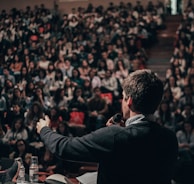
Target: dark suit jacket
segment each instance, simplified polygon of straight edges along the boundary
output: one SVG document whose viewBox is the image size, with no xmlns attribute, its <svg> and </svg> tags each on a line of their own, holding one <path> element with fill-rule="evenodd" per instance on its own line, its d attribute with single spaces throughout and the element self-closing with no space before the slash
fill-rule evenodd
<svg viewBox="0 0 194 184">
<path fill-rule="evenodd" d="M 176 136 L 173 132 L 155 123 L 144 120 L 139 121 L 137 124 L 132 124 L 126 127 L 122 127 L 115 125 L 108 127 L 102 128 L 85 136 L 72 138 L 64 137 L 53 132 L 47 127 L 43 128 L 40 133 L 42 139 L 45 144 L 52 152 L 65 159 L 85 161 L 99 162 L 98 177 L 97 184 L 166 184 L 170 183 L 173 173 L 177 157 L 178 147 Z"/>
</svg>

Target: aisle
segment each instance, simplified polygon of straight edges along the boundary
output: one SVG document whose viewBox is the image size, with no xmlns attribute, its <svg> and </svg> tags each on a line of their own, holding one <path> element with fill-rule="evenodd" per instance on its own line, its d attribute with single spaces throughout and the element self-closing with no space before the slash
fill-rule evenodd
<svg viewBox="0 0 194 184">
<path fill-rule="evenodd" d="M 163 81 L 165 78 L 166 69 L 170 68 L 169 67 L 169 61 L 173 53 L 173 43 L 175 39 L 175 34 L 177 29 L 179 25 L 181 20 L 181 16 L 179 15 L 169 15 L 171 16 L 167 16 L 165 21 L 166 29 L 158 31 L 158 42 L 153 45 L 147 52 L 149 57 L 147 67 L 148 68 L 155 72 L 160 76 Z"/>
</svg>

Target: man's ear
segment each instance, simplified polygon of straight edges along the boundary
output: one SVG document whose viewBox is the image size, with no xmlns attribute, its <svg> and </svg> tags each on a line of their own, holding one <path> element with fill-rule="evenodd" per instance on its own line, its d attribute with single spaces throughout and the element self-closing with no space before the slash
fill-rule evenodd
<svg viewBox="0 0 194 184">
<path fill-rule="evenodd" d="M 132 99 L 133 98 L 129 97 L 128 102 L 128 107 L 130 108 L 132 104 Z"/>
</svg>

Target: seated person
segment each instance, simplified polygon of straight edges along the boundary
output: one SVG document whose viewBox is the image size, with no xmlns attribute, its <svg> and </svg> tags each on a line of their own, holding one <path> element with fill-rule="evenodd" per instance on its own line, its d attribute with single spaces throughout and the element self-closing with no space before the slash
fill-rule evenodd
<svg viewBox="0 0 194 184">
<path fill-rule="evenodd" d="M 39 171 L 46 172 L 50 174 L 52 174 L 57 173 L 65 175 L 64 174 L 65 169 L 64 166 L 64 162 L 60 159 L 59 159 L 46 148 L 45 149 L 41 155 L 40 154 L 39 167 Z"/>
<path fill-rule="evenodd" d="M 94 94 L 93 96 L 88 102 L 89 120 L 88 119 L 87 127 L 89 132 L 96 130 L 100 128 L 105 127 L 106 119 L 107 121 L 106 117 L 108 113 L 108 105 L 106 101 L 106 100 L 101 97 L 101 91 L 99 87 L 97 87 L 93 89 Z"/>
<path fill-rule="evenodd" d="M 6 183 L 7 182 L 12 182 L 16 183 L 17 178 L 19 174 L 20 163 L 18 161 L 14 161 L 14 162 L 11 167 L 5 170 L 0 170 L 0 180 L 2 184 Z"/>
<path fill-rule="evenodd" d="M 179 156 L 183 158 L 181 159 L 184 159 L 184 161 L 190 161 L 192 162 L 194 155 L 194 129 L 191 122 L 187 121 L 185 121 L 182 126 L 182 129 L 178 131 L 177 132 L 176 134 L 178 142 L 179 150 Z"/>
<path fill-rule="evenodd" d="M 33 148 L 30 147 L 27 141 L 23 140 L 24 139 L 21 139 L 17 140 L 17 141 L 13 151 L 9 154 L 9 158 L 11 159 L 15 159 L 19 157 L 23 158 L 22 159 L 22 161 L 24 165 L 26 174 L 28 174 L 30 165 L 31 158 L 33 154 Z"/>
</svg>

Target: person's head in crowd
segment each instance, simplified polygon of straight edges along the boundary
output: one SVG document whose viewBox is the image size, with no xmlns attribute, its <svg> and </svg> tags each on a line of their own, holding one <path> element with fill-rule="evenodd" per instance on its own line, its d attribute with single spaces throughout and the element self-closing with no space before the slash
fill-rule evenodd
<svg viewBox="0 0 194 184">
<path fill-rule="evenodd" d="M 39 69 L 38 70 L 38 75 L 40 79 L 44 79 L 46 76 L 46 70 L 41 68 Z"/>
<path fill-rule="evenodd" d="M 44 114 L 43 109 L 43 108 L 41 104 L 39 103 L 41 102 L 36 101 L 34 102 L 33 102 L 28 112 L 33 119 L 34 116 L 38 116 L 38 118 L 44 117 L 43 116 L 43 112 Z"/>
<path fill-rule="evenodd" d="M 173 102 L 173 96 L 171 88 L 169 86 L 165 88 L 164 89 L 163 100 L 170 102 Z"/>
<path fill-rule="evenodd" d="M 108 54 L 107 51 L 103 51 L 101 55 L 102 55 L 102 59 L 106 60 L 108 58 Z"/>
<path fill-rule="evenodd" d="M 70 87 L 73 87 L 73 84 L 70 78 L 68 76 L 65 80 L 64 87 L 64 89 L 66 89 Z"/>
<path fill-rule="evenodd" d="M 7 55 L 9 56 L 13 54 L 13 49 L 12 48 L 8 48 L 7 51 Z"/>
<path fill-rule="evenodd" d="M 170 69 L 169 67 L 166 71 L 165 79 L 168 80 L 171 75 L 173 75 L 173 68 L 171 67 Z"/>
<path fill-rule="evenodd" d="M 194 129 L 193 128 L 193 123 L 188 120 L 186 121 L 184 121 L 182 125 L 182 131 L 186 133 L 187 134 L 191 134 Z"/>
<path fill-rule="evenodd" d="M 14 89 L 14 84 L 13 83 L 10 79 L 6 79 L 4 83 L 4 88 L 6 93 L 8 92 L 12 93 L 13 87 Z M 8 95 L 9 94 L 7 94 L 7 95 Z M 11 95 L 11 94 L 10 93 L 10 95 Z"/>
<path fill-rule="evenodd" d="M 107 69 L 107 65 L 106 60 L 102 59 L 99 59 L 98 64 L 98 70 L 102 70 L 102 69 L 106 71 Z"/>
<path fill-rule="evenodd" d="M 63 81 L 64 78 L 62 70 L 58 68 L 58 69 L 55 70 L 55 80 L 58 80 Z"/>
<path fill-rule="evenodd" d="M 80 78 L 80 70 L 79 72 L 78 68 L 74 68 L 72 71 L 72 78 Z"/>
<path fill-rule="evenodd" d="M 51 73 L 55 71 L 55 67 L 54 63 L 50 62 L 48 65 L 48 70 L 47 68 L 48 73 Z"/>
<path fill-rule="evenodd" d="M 30 55 L 24 55 L 23 59 L 24 63 L 24 65 L 28 66 L 28 65 L 31 60 L 31 59 Z"/>
<path fill-rule="evenodd" d="M 30 53 L 29 48 L 25 47 L 27 48 L 24 48 L 23 54 L 26 55 L 28 55 L 29 57 Z"/>
<path fill-rule="evenodd" d="M 95 87 L 93 90 L 93 94 L 95 98 L 101 98 L 101 88 L 99 87 Z"/>
<path fill-rule="evenodd" d="M 81 86 L 76 86 L 73 93 L 73 98 L 77 99 L 78 98 L 83 96 L 83 87 Z"/>
<path fill-rule="evenodd" d="M 183 95 L 187 98 L 192 96 L 192 89 L 190 85 L 185 85 L 183 88 Z"/>
<path fill-rule="evenodd" d="M 97 69 L 95 68 L 91 68 L 88 74 L 88 76 L 91 80 L 92 79 L 97 75 Z"/>
<path fill-rule="evenodd" d="M 46 61 L 46 56 L 45 55 L 41 55 L 40 58 L 41 62 L 46 62 L 47 60 Z"/>
<path fill-rule="evenodd" d="M 14 86 L 13 93 L 13 99 L 20 99 L 22 96 L 23 87 L 22 89 L 20 88 L 18 87 L 20 86 Z"/>
<path fill-rule="evenodd" d="M 81 43 L 78 47 L 78 50 L 81 52 L 79 53 L 84 53 L 85 49 L 84 45 L 82 44 Z"/>
<path fill-rule="evenodd" d="M 57 52 L 55 48 L 52 47 L 51 49 L 51 53 L 49 54 L 51 54 L 49 60 L 51 60 L 54 64 L 58 59 Z"/>
<path fill-rule="evenodd" d="M 136 47 L 136 40 L 135 36 L 130 36 L 132 37 L 128 38 L 128 45 L 131 47 Z"/>
<path fill-rule="evenodd" d="M 106 50 L 106 44 L 104 40 L 105 39 L 101 39 L 99 44 L 99 48 L 101 52 L 99 52 L 101 55 L 102 51 Z"/>
<path fill-rule="evenodd" d="M 171 118 L 171 111 L 169 102 L 165 100 L 162 100 L 159 106 L 159 115 L 161 118 L 161 120 L 163 124 L 164 126 L 164 124 L 170 122 L 168 121 L 172 121 Z M 164 115 L 164 119 L 163 117 Z"/>
<path fill-rule="evenodd" d="M 83 93 L 84 99 L 88 100 L 92 95 L 92 87 L 91 80 L 89 78 L 85 78 L 87 79 L 84 79 L 83 87 L 83 91 L 84 95 Z"/>
<path fill-rule="evenodd" d="M 115 67 L 115 69 L 116 71 L 121 69 L 125 69 L 126 68 L 123 60 L 121 59 L 120 59 L 116 62 Z"/>
<path fill-rule="evenodd" d="M 53 47 L 52 46 L 52 41 L 50 40 L 46 40 L 45 45 L 45 49 Z"/>
<path fill-rule="evenodd" d="M 123 117 L 126 118 L 130 117 L 133 112 L 142 114 L 147 115 L 153 114 L 158 107 L 162 99 L 163 93 L 163 84 L 161 80 L 157 77 L 155 73 L 154 73 L 149 70 L 138 70 L 134 72 L 129 74 L 129 75 L 124 81 L 122 85 L 123 91 L 122 109 L 123 113 Z"/>
<path fill-rule="evenodd" d="M 18 156 L 23 157 L 25 153 L 27 153 L 28 148 L 28 144 L 27 141 L 26 141 L 22 139 L 18 139 L 16 142 L 15 148 L 14 152 L 15 150 L 15 156 L 20 157 Z"/>
<path fill-rule="evenodd" d="M 72 8 L 71 11 L 72 14 L 76 14 L 77 12 L 76 13 L 76 8 Z"/>
<path fill-rule="evenodd" d="M 107 43 L 107 48 L 108 52 L 110 52 L 114 51 L 114 47 L 115 45 L 111 43 L 109 43 L 108 45 Z M 117 28 L 118 30 L 118 27 Z"/>
<path fill-rule="evenodd" d="M 33 81 L 32 80 L 28 80 L 30 81 L 27 81 L 25 89 L 25 93 L 26 97 L 30 97 L 34 95 L 33 94 L 35 90 L 35 85 Z"/>
<path fill-rule="evenodd" d="M 57 105 L 64 97 L 65 95 L 65 89 L 63 88 L 57 88 L 54 94 L 53 98 Z"/>
<path fill-rule="evenodd" d="M 179 67 L 180 67 L 179 59 L 176 55 L 173 59 L 172 66 L 172 68 Z"/>
<path fill-rule="evenodd" d="M 23 161 L 24 166 L 26 170 L 26 173 L 28 173 L 29 168 L 31 161 L 32 153 L 30 149 L 30 147 L 27 141 L 23 139 L 18 139 L 16 142 L 15 149 L 13 153 L 13 155 L 14 153 L 13 158 L 16 158 L 21 157 Z"/>
<path fill-rule="evenodd" d="M 49 117 L 51 120 L 51 125 L 50 125 L 52 129 L 56 129 L 58 125 L 59 122 L 62 121 L 61 112 L 59 108 L 60 107 L 54 106 L 52 107 L 51 107 L 48 113 Z"/>
<path fill-rule="evenodd" d="M 28 70 L 26 66 L 22 66 L 20 72 L 21 79 L 22 78 L 26 79 L 24 78 L 29 77 L 28 74 Z"/>
<path fill-rule="evenodd" d="M 83 89 L 86 90 L 90 89 L 91 90 L 92 90 L 92 86 L 91 81 L 89 78 L 85 78 L 87 79 L 84 79 Z M 91 71 L 90 70 L 90 72 L 91 72 Z"/>
<path fill-rule="evenodd" d="M 117 58 L 119 59 L 123 59 L 123 52 L 121 48 L 117 51 Z M 122 41 L 118 41 L 119 40 L 121 39 L 117 39 L 117 40 L 117 42 L 121 42 Z M 119 46 L 121 44 L 116 45 Z"/>
<path fill-rule="evenodd" d="M 64 15 L 63 13 L 63 20 L 67 20 L 68 16 L 69 15 L 65 13 Z"/>
<path fill-rule="evenodd" d="M 34 61 L 29 61 L 28 69 L 28 73 L 29 71 L 31 75 L 33 75 L 33 78 L 35 74 L 36 76 L 38 72 L 37 65 Z M 37 72 L 33 74 L 34 73 L 31 72 Z"/>
<path fill-rule="evenodd" d="M 71 61 L 70 57 L 66 57 L 65 60 L 65 64 L 68 70 L 71 66 Z"/>
<path fill-rule="evenodd" d="M 42 96 L 43 95 L 44 97 L 44 93 L 43 88 L 41 82 L 39 83 L 40 82 L 36 82 L 35 85 L 34 95 L 38 97 Z"/>
<path fill-rule="evenodd" d="M 63 42 L 62 38 L 58 38 L 60 39 L 57 39 L 57 45 L 59 48 L 63 46 Z"/>
<path fill-rule="evenodd" d="M 132 70 L 135 71 L 140 69 L 141 63 L 140 59 L 138 57 L 134 57 L 132 61 Z"/>
<path fill-rule="evenodd" d="M 78 66 L 79 62 L 78 64 L 79 61 L 79 58 L 77 53 L 76 52 L 72 52 L 72 58 L 71 56 L 72 65 L 74 66 Z"/>
<path fill-rule="evenodd" d="M 73 41 L 72 44 L 72 50 L 78 50 L 78 43 L 75 41 Z"/>
<path fill-rule="evenodd" d="M 12 126 L 13 124 L 12 128 L 13 132 L 20 132 L 24 129 L 25 129 L 24 119 L 20 117 L 17 117 L 19 118 L 15 118 L 13 121 L 13 122 Z"/>
<path fill-rule="evenodd" d="M 107 70 L 105 74 L 105 78 L 108 79 L 112 77 L 113 72 L 111 70 Z"/>
<path fill-rule="evenodd" d="M 17 54 L 15 54 L 14 57 L 14 62 L 19 63 L 17 62 L 21 62 L 21 59 L 19 55 Z"/>
<path fill-rule="evenodd" d="M 79 42 L 83 41 L 84 40 L 84 36 L 81 34 L 80 33 L 77 37 Z"/>
<path fill-rule="evenodd" d="M 81 66 L 80 67 L 84 68 L 88 68 L 89 66 L 87 59 L 83 59 L 82 61 L 81 59 Z"/>
<path fill-rule="evenodd" d="M 36 88 L 35 90 L 35 95 L 37 95 L 37 92 L 41 92 L 38 90 L 36 90 L 38 88 L 40 88 L 42 92 L 42 95 L 44 95 L 43 91 L 44 93 L 45 82 L 41 80 L 35 82 Z M 39 94 L 40 96 L 40 93 Z M 45 94 L 46 94 L 46 93 L 45 92 Z"/>
<path fill-rule="evenodd" d="M 170 76 L 168 82 L 169 80 L 169 86 L 172 87 L 176 87 L 177 85 L 176 77 L 173 75 Z"/>
<path fill-rule="evenodd" d="M 22 118 L 23 116 L 22 108 L 19 102 L 14 102 L 11 106 L 11 110 L 13 113 L 13 115 L 20 115 Z"/>
<path fill-rule="evenodd" d="M 8 67 L 4 67 L 3 70 L 3 74 L 6 78 L 9 74 L 10 76 L 10 71 Z"/>
<path fill-rule="evenodd" d="M 88 61 L 90 61 L 94 59 L 94 57 L 92 53 L 88 53 L 87 57 Z"/>
<path fill-rule="evenodd" d="M 67 123 L 68 122 L 62 121 L 61 123 L 60 121 L 56 130 L 56 132 L 62 135 L 67 136 L 71 136 L 70 129 Z"/>
<path fill-rule="evenodd" d="M 193 105 L 190 101 L 190 104 L 189 102 L 185 104 L 182 109 L 182 115 L 183 115 L 185 119 L 189 119 L 193 114 L 194 112 Z"/>
</svg>

